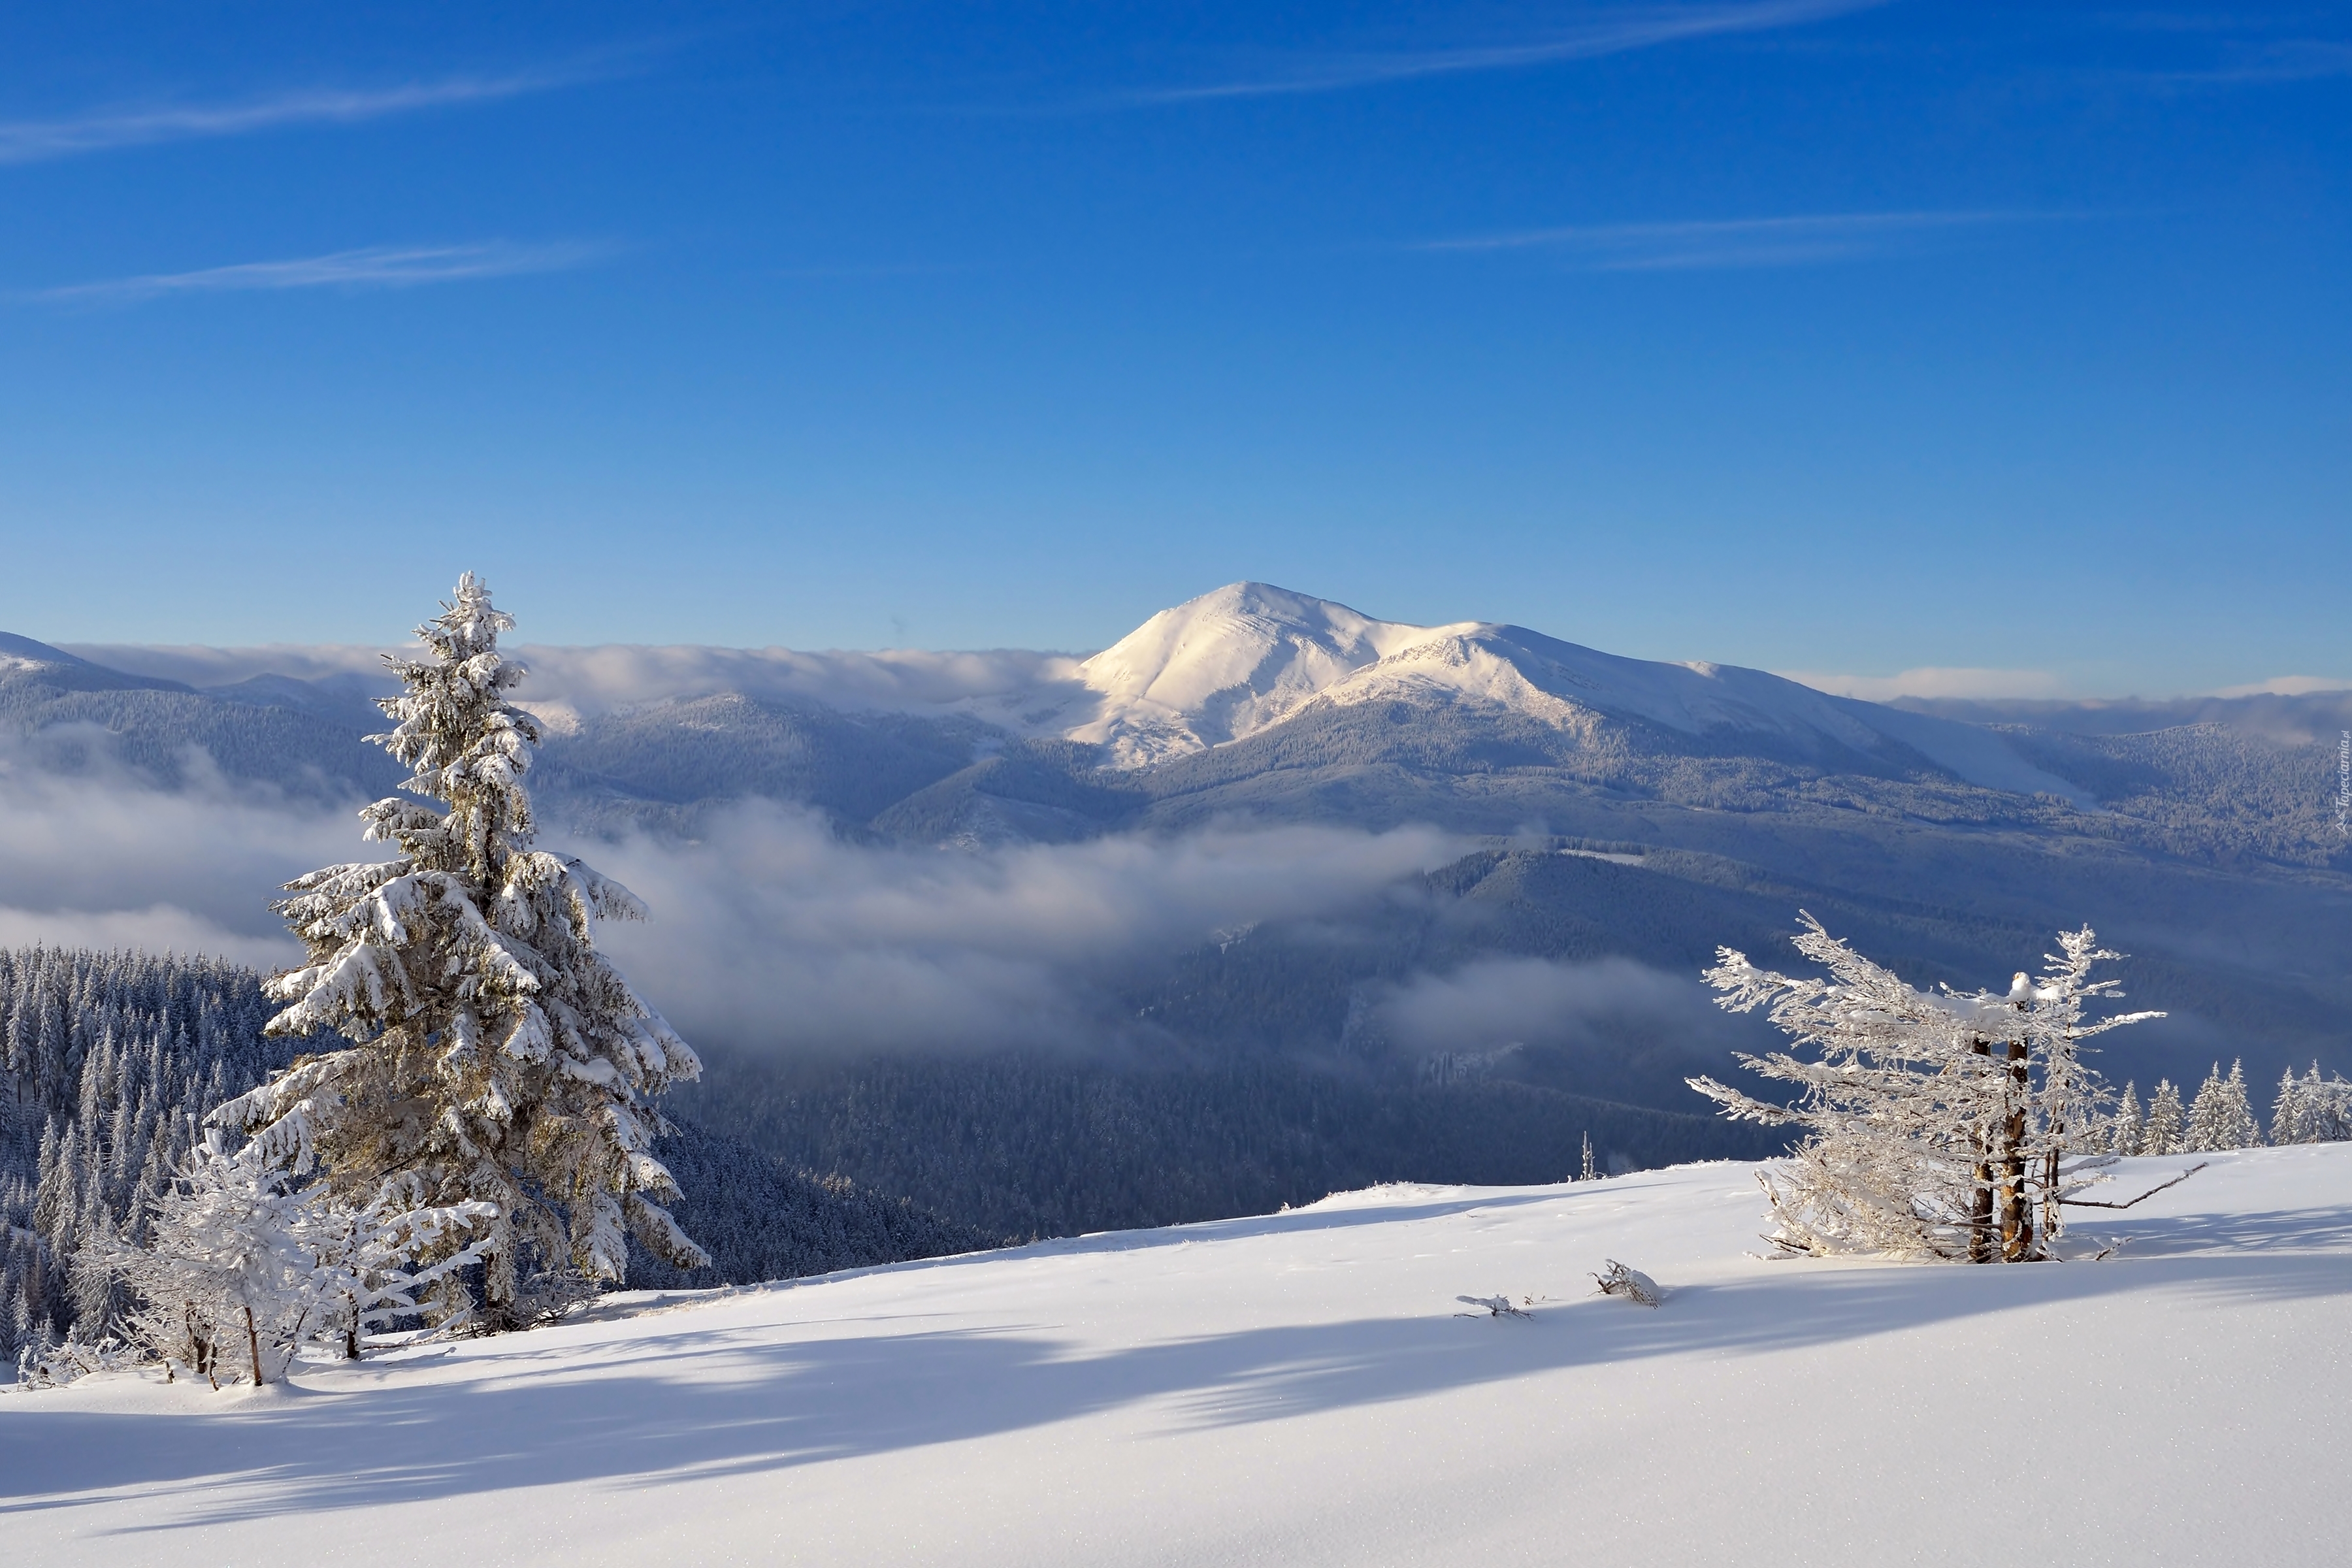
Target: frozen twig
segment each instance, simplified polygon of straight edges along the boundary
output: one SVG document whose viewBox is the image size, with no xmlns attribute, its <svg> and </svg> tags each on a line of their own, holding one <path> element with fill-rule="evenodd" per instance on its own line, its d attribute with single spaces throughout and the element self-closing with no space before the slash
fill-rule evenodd
<svg viewBox="0 0 2352 1568">
<path fill-rule="evenodd" d="M 1622 1297 L 1646 1307 L 1655 1308 L 1663 1299 L 1664 1291 L 1654 1280 L 1644 1274 L 1613 1259 L 1607 1259 L 1604 1271 L 1594 1275 L 1601 1294 Z"/>
<path fill-rule="evenodd" d="M 2062 1197 L 2059 1201 L 2072 1206 L 2088 1206 L 2119 1210 L 2128 1208 L 2146 1199 L 2183 1182 L 2208 1166 L 2210 1162 L 2201 1162 L 2171 1179 L 2126 1202 L 2115 1203 Z"/>
</svg>

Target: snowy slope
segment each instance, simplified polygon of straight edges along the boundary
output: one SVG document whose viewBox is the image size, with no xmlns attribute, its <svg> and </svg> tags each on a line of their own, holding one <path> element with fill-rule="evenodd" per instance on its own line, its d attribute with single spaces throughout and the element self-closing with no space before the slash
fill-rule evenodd
<svg viewBox="0 0 2352 1568">
<path fill-rule="evenodd" d="M 115 1379 L 0 1397 L 0 1537 L 11 1563 L 301 1563 L 383 1558 L 501 1563 L 1220 1564 L 1879 1563 L 2341 1562 L 2352 1504 L 2338 1479 L 2352 1394 L 2352 1145 L 2221 1155 L 2194 1181 L 2075 1233 L 2074 1250 L 2127 1237 L 2116 1258 L 2006 1268 L 1766 1262 L 1750 1258 L 1761 1203 L 1746 1167 L 1702 1165 L 1560 1188 L 1369 1190 L 1280 1215 L 1088 1238 L 715 1297 L 634 1299 L 604 1320 L 305 1373 L 292 1391 L 220 1394 Z M 1671 1290 L 1656 1311 L 1587 1294 L 1604 1257 L 1642 1267 Z M 1531 1321 L 1454 1317 L 1458 1294 L 1537 1296 Z M 2184 1162 L 2130 1163 L 2125 1192 Z"/>
</svg>

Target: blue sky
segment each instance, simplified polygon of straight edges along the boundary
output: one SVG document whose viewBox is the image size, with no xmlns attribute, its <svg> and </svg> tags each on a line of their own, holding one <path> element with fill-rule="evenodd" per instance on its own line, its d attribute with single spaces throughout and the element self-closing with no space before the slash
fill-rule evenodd
<svg viewBox="0 0 2352 1568">
<path fill-rule="evenodd" d="M 2352 10 L 1832 4 L 1286 5 L 1261 4 L 696 6 L 18 6 L 0 42 L 0 628 L 70 642 L 383 641 L 416 620 L 463 567 L 485 572 L 533 639 L 848 647 L 1100 647 L 1155 609 L 1234 578 L 1263 578 L 1400 620 L 1507 619 L 1622 653 L 1881 677 L 1916 667 L 2017 669 L 2021 687 L 2096 693 L 2211 689 L 2290 674 L 2352 673 Z"/>
</svg>

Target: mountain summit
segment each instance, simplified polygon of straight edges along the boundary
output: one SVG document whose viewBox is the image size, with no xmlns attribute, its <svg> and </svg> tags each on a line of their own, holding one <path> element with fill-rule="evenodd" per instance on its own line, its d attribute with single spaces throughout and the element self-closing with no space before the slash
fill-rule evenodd
<svg viewBox="0 0 2352 1568">
<path fill-rule="evenodd" d="M 1431 626 L 1379 621 L 1346 605 L 1265 584 L 1241 581 L 1159 613 L 1117 644 L 1078 664 L 1076 677 L 1097 704 L 1087 720 L 1057 730 L 1063 739 L 1101 747 L 1105 763 L 1121 770 L 1150 766 L 1265 731 L 1319 702 L 1337 708 L 1395 702 L 1526 718 L 1589 741 L 1612 725 L 1637 724 L 1679 749 L 1694 745 L 1709 752 L 1762 745 L 1776 753 L 1882 759 L 1915 754 L 1971 784 L 2017 794 L 2049 794 L 2076 801 L 2079 788 L 2026 762 L 1990 731 L 1820 692 L 1766 671 L 1702 662 L 1673 663 L 1621 658 L 1504 623 L 1464 622 Z"/>
<path fill-rule="evenodd" d="M 1095 718 L 1065 731 L 1066 739 L 1105 747 L 1107 760 L 1118 767 L 1143 766 L 1251 735 L 1393 656 L 1450 633 L 1476 631 L 1475 623 L 1436 628 L 1379 621 L 1342 605 L 1260 583 L 1234 583 L 1157 614 L 1112 647 L 1081 662 L 1076 675 L 1101 702 Z"/>
</svg>

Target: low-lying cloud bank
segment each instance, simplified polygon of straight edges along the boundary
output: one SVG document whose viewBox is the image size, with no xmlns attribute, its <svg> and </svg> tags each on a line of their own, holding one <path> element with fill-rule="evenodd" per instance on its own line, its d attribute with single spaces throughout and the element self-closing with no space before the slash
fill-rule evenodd
<svg viewBox="0 0 2352 1568">
<path fill-rule="evenodd" d="M 48 756 L 37 743 L 13 738 L 0 743 L 0 944 L 117 947 L 209 953 L 263 967 L 286 963 L 300 952 L 266 905 L 280 883 L 317 865 L 365 858 L 356 823 L 347 812 L 230 784 L 200 752 L 189 757 L 184 789 L 166 792 L 112 763 L 103 744 L 88 747 L 86 769 L 62 773 L 47 769 Z"/>
<path fill-rule="evenodd" d="M 1082 1049 L 1118 1032 L 1118 982 L 1233 928 L 1354 909 L 1411 873 L 1454 858 L 1461 845 L 1430 828 L 1374 834 L 1333 828 L 1210 829 L 1174 839 L 1129 837 L 968 854 L 847 845 L 806 810 L 757 800 L 719 812 L 690 843 L 638 835 L 614 843 L 550 840 L 631 886 L 652 908 L 647 922 L 607 925 L 601 940 L 647 998 L 693 1039 L 785 1051 L 936 1050 L 1026 1046 Z M 268 969 L 299 955 L 267 904 L 285 880 L 320 865 L 381 858 L 360 836 L 351 802 L 326 808 L 234 784 L 197 759 L 182 791 L 164 792 L 99 758 L 85 773 L 61 776 L 0 745 L 0 944 L 132 947 L 217 954 Z"/>
<path fill-rule="evenodd" d="M 715 1038 L 793 1049 L 1086 1047 L 1118 1026 L 1111 990 L 1139 969 L 1244 925 L 1327 914 L 1359 906 L 1401 879 L 1460 854 L 1459 843 L 1430 828 L 1377 834 L 1331 828 L 1211 829 L 1171 839 L 1123 836 L 1064 846 L 1028 846 L 969 854 L 846 846 L 801 809 L 754 801 L 722 813 L 699 842 L 683 846 L 641 837 L 594 849 L 596 862 L 654 905 L 651 922 L 608 928 L 604 942 L 682 1028 Z"/>
<path fill-rule="evenodd" d="M 509 653 L 530 672 L 520 694 L 528 705 L 590 715 L 635 703 L 730 691 L 760 699 L 821 702 L 836 708 L 918 712 L 959 710 L 1076 689 L 1076 656 L 1027 650 L 941 651 L 920 650 L 825 651 L 687 646 L 596 645 L 587 646 L 518 645 Z M 230 686 L 266 674 L 311 680 L 355 676 L 380 693 L 398 688 L 383 666 L 384 655 L 413 656 L 417 649 L 347 645 L 227 647 L 74 644 L 62 650 L 111 668 L 201 688 Z"/>
<path fill-rule="evenodd" d="M 1603 1041 L 1657 1040 L 1694 1057 L 1717 1053 L 1724 1043 L 1753 1034 L 1732 1026 L 1695 975 L 1669 973 L 1622 956 L 1578 962 L 1498 956 L 1473 961 L 1444 974 L 1417 973 L 1385 997 L 1381 1013 L 1389 1038 L 1412 1051 L 1490 1051 L 1513 1046 L 1576 1046 Z"/>
</svg>

